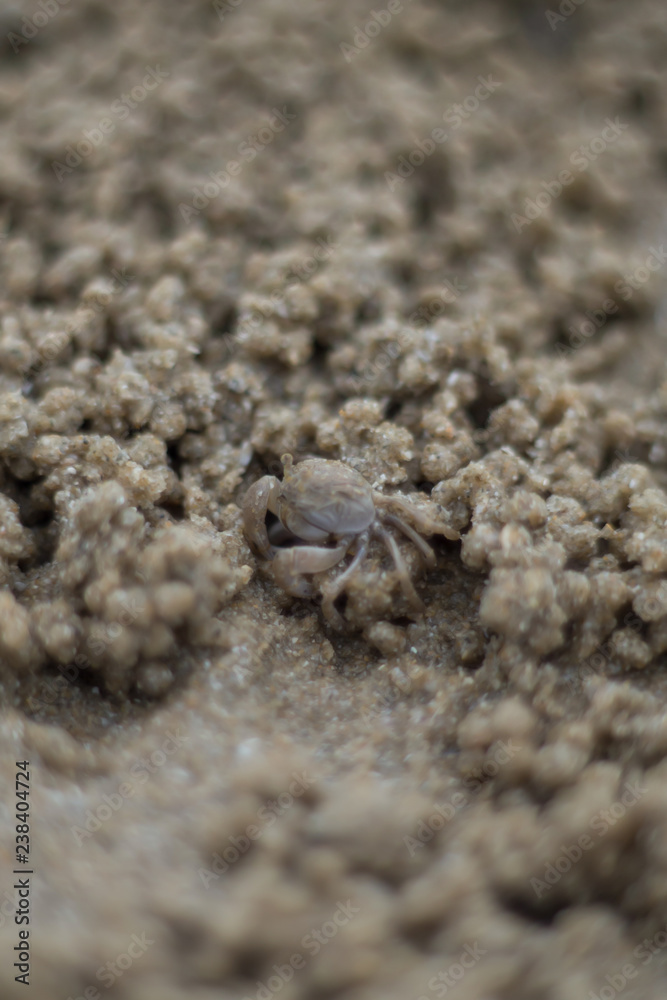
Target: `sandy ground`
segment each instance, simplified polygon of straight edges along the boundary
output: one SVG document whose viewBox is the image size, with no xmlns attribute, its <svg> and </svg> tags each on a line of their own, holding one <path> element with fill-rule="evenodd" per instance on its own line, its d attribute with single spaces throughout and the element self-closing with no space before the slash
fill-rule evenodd
<svg viewBox="0 0 667 1000">
<path fill-rule="evenodd" d="M 667 986 L 667 580 L 667 145 L 667 22 L 660 3 L 399 3 L 257 0 L 44 3 L 3 4 L 0 25 L 0 774 L 0 992 L 3 997 L 70 1000 L 327 1000 L 660 1000 Z M 430 538 L 437 564 L 429 569 L 411 540 L 392 530 L 426 610 L 411 608 L 389 554 L 377 540 L 336 603 L 345 631 L 326 621 L 321 603 L 344 563 L 314 578 L 314 598 L 288 596 L 245 539 L 240 512 L 247 489 L 266 474 L 281 477 L 281 455 L 340 461 L 448 529 Z"/>
</svg>

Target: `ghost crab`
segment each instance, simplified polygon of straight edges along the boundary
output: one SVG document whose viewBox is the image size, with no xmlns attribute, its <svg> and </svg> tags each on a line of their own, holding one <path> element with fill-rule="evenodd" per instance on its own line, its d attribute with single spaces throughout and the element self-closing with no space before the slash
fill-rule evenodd
<svg viewBox="0 0 667 1000">
<path fill-rule="evenodd" d="M 290 595 L 302 598 L 314 598 L 319 591 L 308 577 L 332 569 L 350 552 L 353 556 L 348 566 L 336 578 L 321 585 L 323 614 L 334 628 L 342 631 L 348 625 L 333 604 L 358 570 L 374 537 L 381 540 L 392 558 L 403 594 L 413 611 L 422 612 L 424 606 L 412 583 L 404 557 L 390 528 L 396 529 L 416 546 L 429 568 L 435 568 L 436 561 L 434 551 L 422 536 L 440 534 L 453 541 L 460 537 L 458 532 L 443 522 L 438 505 L 427 500 L 427 510 L 401 497 L 384 495 L 373 488 L 361 474 L 339 461 L 320 459 L 306 459 L 294 465 L 292 455 L 282 455 L 284 478 L 282 482 L 272 475 L 264 476 L 248 490 L 243 503 L 244 531 L 256 555 L 270 562 L 276 583 Z M 267 527 L 266 521 L 268 511 L 278 519 Z"/>
</svg>

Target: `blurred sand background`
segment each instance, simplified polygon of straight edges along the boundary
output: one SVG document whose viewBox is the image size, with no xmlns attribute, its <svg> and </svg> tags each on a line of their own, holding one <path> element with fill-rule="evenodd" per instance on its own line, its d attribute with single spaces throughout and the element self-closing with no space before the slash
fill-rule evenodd
<svg viewBox="0 0 667 1000">
<path fill-rule="evenodd" d="M 432 1000 L 660 1000 L 667 984 L 667 729 L 664 670 L 667 647 L 667 247 L 667 20 L 660 2 L 493 3 L 258 0 L 105 2 L 2 3 L 0 22 L 0 770 L 0 992 L 5 998 L 157 1000 Z M 438 568 L 424 575 L 408 542 L 403 545 L 428 611 L 411 621 L 382 550 L 373 551 L 341 605 L 351 632 L 332 632 L 316 604 L 280 592 L 246 545 L 239 521 L 243 495 L 260 476 L 279 473 L 283 453 L 343 460 L 384 492 L 421 493 L 441 505 L 463 541 L 434 540 Z M 30 761 L 30 986 L 14 981 L 15 761 Z"/>
</svg>

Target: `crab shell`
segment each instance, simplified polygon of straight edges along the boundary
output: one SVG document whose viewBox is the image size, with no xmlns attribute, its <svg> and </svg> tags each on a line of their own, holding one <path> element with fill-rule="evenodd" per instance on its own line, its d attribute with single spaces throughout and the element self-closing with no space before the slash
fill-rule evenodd
<svg viewBox="0 0 667 1000">
<path fill-rule="evenodd" d="M 294 469 L 291 456 L 285 455 L 283 459 L 285 475 L 278 499 L 278 516 L 283 525 L 297 537 L 309 542 L 320 542 L 330 538 L 360 534 L 371 526 L 376 514 L 372 488 L 362 475 L 341 462 L 316 459 L 304 460 Z"/>
</svg>

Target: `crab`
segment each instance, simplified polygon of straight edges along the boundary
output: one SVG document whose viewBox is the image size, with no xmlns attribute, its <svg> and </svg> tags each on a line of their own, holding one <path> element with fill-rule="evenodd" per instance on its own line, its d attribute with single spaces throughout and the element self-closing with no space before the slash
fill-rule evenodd
<svg viewBox="0 0 667 1000">
<path fill-rule="evenodd" d="M 428 568 L 436 566 L 435 552 L 422 536 L 440 534 L 451 540 L 459 539 L 459 532 L 444 523 L 439 506 L 428 500 L 426 509 L 402 497 L 385 495 L 374 489 L 360 473 L 339 461 L 320 459 L 306 459 L 294 464 L 292 454 L 282 455 L 284 474 L 282 482 L 272 475 L 264 476 L 249 488 L 243 503 L 244 532 L 255 554 L 270 563 L 275 581 L 286 593 L 299 598 L 316 598 L 318 591 L 311 577 L 336 567 L 350 553 L 351 561 L 336 578 L 321 585 L 322 611 L 329 623 L 339 631 L 348 627 L 334 603 L 358 571 L 373 537 L 381 540 L 392 558 L 404 596 L 413 612 L 422 613 L 424 605 L 413 584 L 404 558 L 391 528 L 395 529 L 411 541 L 421 554 Z M 267 526 L 268 511 L 276 518 Z"/>
</svg>

